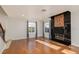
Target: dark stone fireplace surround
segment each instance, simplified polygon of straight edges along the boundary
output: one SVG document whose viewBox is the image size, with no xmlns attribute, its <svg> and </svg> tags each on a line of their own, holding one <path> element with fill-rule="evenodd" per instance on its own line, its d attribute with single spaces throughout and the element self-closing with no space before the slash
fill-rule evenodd
<svg viewBox="0 0 79 59">
<path fill-rule="evenodd" d="M 64 44 L 69 45 L 71 44 L 71 12 L 69 11 L 67 11 L 53 16 L 51 16 L 51 40 L 53 40 Z M 55 21 L 54 17 L 59 16 L 61 15 L 64 15 L 64 20 L 63 18 L 64 22 L 64 27 L 55 27 L 54 24 L 54 19 Z"/>
</svg>

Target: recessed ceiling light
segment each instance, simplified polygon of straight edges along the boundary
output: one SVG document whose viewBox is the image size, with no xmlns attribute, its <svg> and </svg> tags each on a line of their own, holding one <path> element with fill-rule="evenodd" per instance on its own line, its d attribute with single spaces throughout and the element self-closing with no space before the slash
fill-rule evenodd
<svg viewBox="0 0 79 59">
<path fill-rule="evenodd" d="M 44 12 L 47 10 L 45 9 L 40 10 L 43 12 Z"/>
<path fill-rule="evenodd" d="M 25 16 L 23 13 L 22 16 Z"/>
</svg>

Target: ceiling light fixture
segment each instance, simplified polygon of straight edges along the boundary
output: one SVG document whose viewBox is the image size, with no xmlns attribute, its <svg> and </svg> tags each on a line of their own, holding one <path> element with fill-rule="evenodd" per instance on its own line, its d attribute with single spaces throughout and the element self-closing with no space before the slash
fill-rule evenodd
<svg viewBox="0 0 79 59">
<path fill-rule="evenodd" d="M 44 12 L 47 10 L 45 9 L 40 10 L 43 12 Z"/>
<path fill-rule="evenodd" d="M 23 13 L 22 16 L 25 16 Z"/>
</svg>

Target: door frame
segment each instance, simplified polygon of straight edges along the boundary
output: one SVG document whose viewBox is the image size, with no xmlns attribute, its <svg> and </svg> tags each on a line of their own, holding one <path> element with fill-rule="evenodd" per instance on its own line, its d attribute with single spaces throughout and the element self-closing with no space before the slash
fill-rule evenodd
<svg viewBox="0 0 79 59">
<path fill-rule="evenodd" d="M 27 36 L 28 40 L 30 37 L 29 36 L 29 32 L 28 27 L 29 29 L 29 22 L 33 22 L 31 21 L 27 21 Z M 37 21 L 33 21 L 35 22 L 35 28 L 36 26 L 35 30 L 36 28 L 35 33 L 35 37 L 36 39 L 38 35 L 37 30 Z"/>
</svg>

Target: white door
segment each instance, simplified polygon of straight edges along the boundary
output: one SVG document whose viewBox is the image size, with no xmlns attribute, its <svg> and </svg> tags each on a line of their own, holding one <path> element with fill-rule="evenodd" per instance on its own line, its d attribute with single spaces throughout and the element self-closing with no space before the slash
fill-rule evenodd
<svg viewBox="0 0 79 59">
<path fill-rule="evenodd" d="M 28 22 L 28 30 L 29 38 L 35 38 L 36 36 L 36 22 Z"/>
</svg>

